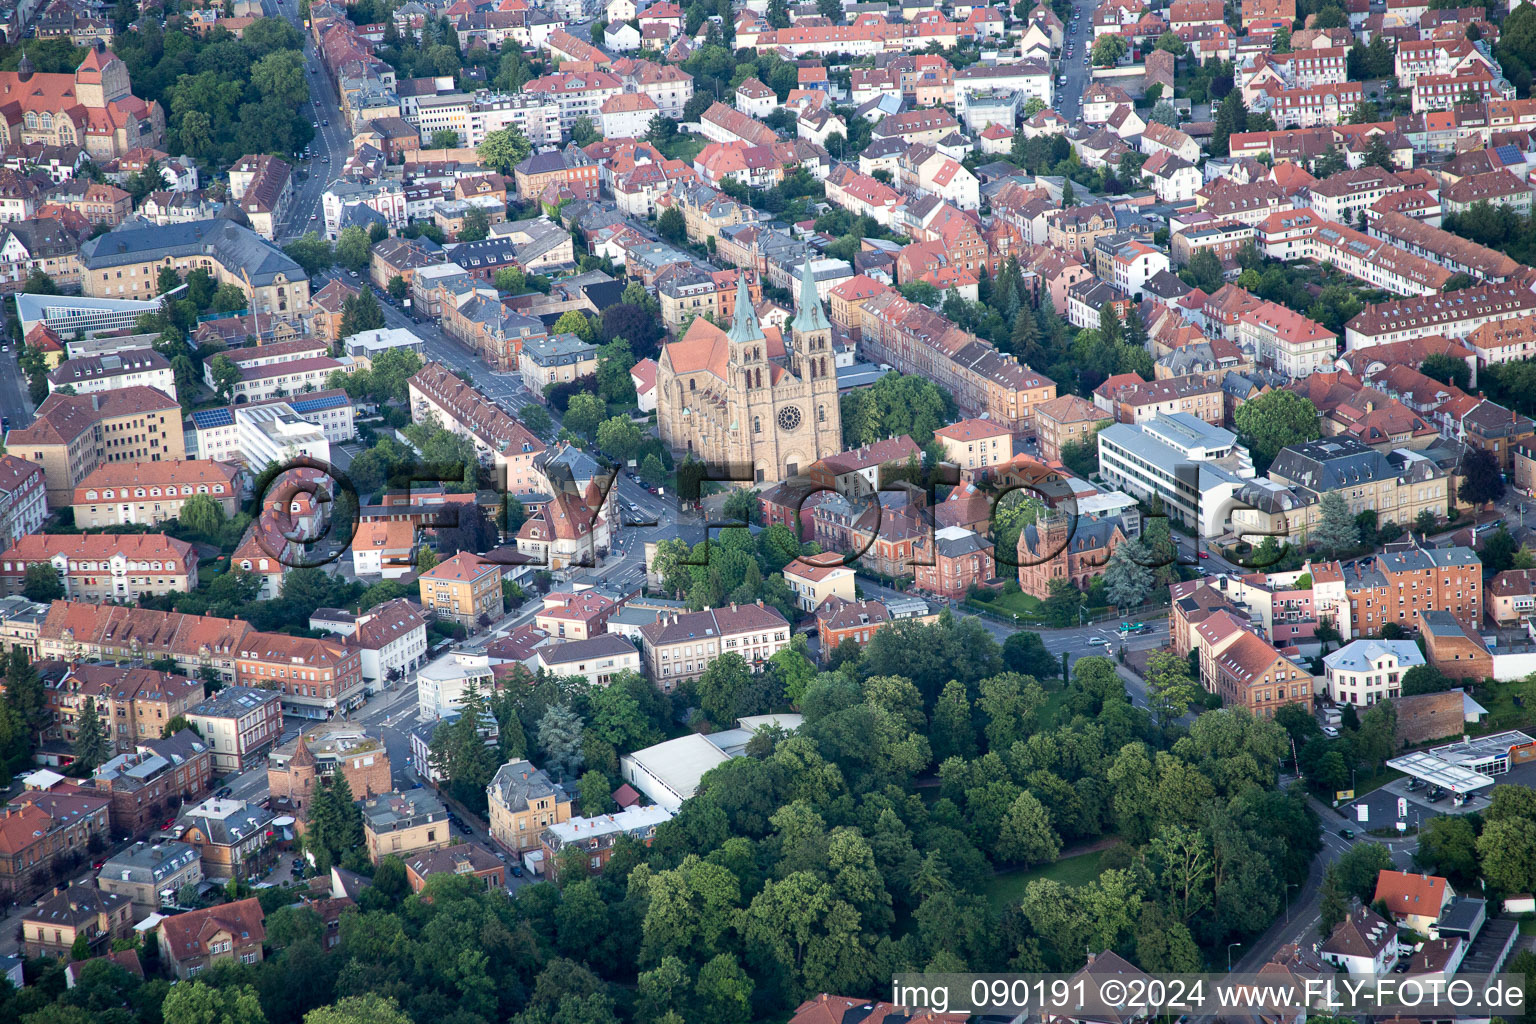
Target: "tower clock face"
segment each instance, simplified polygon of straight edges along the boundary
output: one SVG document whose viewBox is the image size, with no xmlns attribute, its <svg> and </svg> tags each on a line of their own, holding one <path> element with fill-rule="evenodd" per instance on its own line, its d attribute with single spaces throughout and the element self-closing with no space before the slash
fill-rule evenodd
<svg viewBox="0 0 1536 1024">
<path fill-rule="evenodd" d="M 787 406 L 778 411 L 777 418 L 778 427 L 786 431 L 793 431 L 802 423 L 802 416 L 800 410 L 794 406 Z"/>
</svg>

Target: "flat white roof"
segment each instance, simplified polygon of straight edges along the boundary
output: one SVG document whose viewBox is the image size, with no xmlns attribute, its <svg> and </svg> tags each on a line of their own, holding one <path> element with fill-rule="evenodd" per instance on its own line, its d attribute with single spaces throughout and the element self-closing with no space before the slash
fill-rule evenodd
<svg viewBox="0 0 1536 1024">
<path fill-rule="evenodd" d="M 623 755 L 681 799 L 689 799 L 694 793 L 702 777 L 707 771 L 729 759 L 728 755 L 707 738 L 697 734 L 691 734 Z"/>
<path fill-rule="evenodd" d="M 1386 761 L 1387 766 L 1455 793 L 1464 794 L 1494 785 L 1494 778 L 1441 759 L 1428 752 L 1417 751 Z"/>
</svg>

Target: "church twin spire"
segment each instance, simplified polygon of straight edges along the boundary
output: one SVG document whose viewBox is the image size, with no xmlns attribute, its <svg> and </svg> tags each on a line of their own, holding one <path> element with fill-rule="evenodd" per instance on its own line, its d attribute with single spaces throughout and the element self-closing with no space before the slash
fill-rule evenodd
<svg viewBox="0 0 1536 1024">
<path fill-rule="evenodd" d="M 820 299 L 817 291 L 809 257 L 807 256 L 802 266 L 798 310 L 791 326 L 794 332 L 801 333 L 830 330 L 830 326 L 822 309 Z"/>
<path fill-rule="evenodd" d="M 764 338 L 749 292 L 744 271 L 738 271 L 737 291 L 732 325 L 728 333 L 728 340 L 733 343 L 750 342 Z"/>
</svg>

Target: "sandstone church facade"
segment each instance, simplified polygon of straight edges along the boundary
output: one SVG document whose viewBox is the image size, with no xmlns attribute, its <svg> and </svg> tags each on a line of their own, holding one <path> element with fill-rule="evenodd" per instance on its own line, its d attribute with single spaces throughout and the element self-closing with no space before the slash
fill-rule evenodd
<svg viewBox="0 0 1536 1024">
<path fill-rule="evenodd" d="M 798 310 L 790 324 L 788 341 L 778 329 L 761 327 L 746 290 L 745 275 L 740 275 L 733 322 L 728 332 L 699 317 L 680 340 L 663 346 L 657 373 L 657 410 L 660 438 L 678 452 L 690 452 L 712 468 L 739 467 L 756 483 L 774 482 L 805 472 L 815 461 L 843 450 L 837 384 L 829 322 L 822 308 L 808 261 L 801 271 Z"/>
</svg>

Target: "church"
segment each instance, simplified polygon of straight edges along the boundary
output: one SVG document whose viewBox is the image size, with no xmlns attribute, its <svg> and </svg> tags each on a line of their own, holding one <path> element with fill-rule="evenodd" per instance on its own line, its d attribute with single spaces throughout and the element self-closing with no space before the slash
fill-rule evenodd
<svg viewBox="0 0 1536 1024">
<path fill-rule="evenodd" d="M 830 329 L 807 259 L 800 274 L 798 311 L 789 325 L 788 341 L 778 329 L 761 327 L 747 291 L 746 275 L 739 275 L 733 320 L 728 332 L 702 318 L 695 319 L 681 339 L 664 346 L 658 361 L 656 394 L 660 438 L 676 451 L 691 453 L 717 471 L 731 466 L 731 476 L 760 484 L 779 481 L 806 471 L 816 460 L 842 451 L 838 392 Z"/>
</svg>

